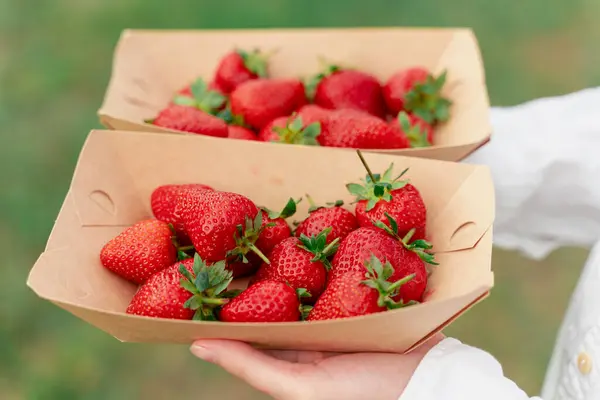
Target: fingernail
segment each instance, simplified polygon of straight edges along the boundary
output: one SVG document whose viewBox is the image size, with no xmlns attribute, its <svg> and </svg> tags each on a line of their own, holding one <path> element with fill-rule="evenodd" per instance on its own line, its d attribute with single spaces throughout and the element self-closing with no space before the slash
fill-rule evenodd
<svg viewBox="0 0 600 400">
<path fill-rule="evenodd" d="M 201 344 L 195 343 L 190 348 L 192 354 L 205 361 L 209 362 L 213 362 L 214 360 L 214 355 L 212 351 L 206 347 L 202 346 Z"/>
</svg>

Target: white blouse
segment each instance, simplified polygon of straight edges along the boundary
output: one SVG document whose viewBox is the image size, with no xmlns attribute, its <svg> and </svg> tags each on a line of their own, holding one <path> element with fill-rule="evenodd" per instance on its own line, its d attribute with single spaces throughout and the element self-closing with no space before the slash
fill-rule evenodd
<svg viewBox="0 0 600 400">
<path fill-rule="evenodd" d="M 540 99 L 514 107 L 492 109 L 492 122 L 494 133 L 491 142 L 468 158 L 465 162 L 488 165 L 491 169 L 496 188 L 496 220 L 494 230 L 494 244 L 501 248 L 517 250 L 534 259 L 542 259 L 553 250 L 565 245 L 593 247 L 577 286 L 559 334 L 541 394 L 542 400 L 600 400 L 600 92 L 600 88 L 594 88 L 559 97 Z M 526 400 L 531 398 L 504 376 L 501 366 L 494 357 L 482 350 L 465 345 L 449 337 L 432 349 L 421 362 L 400 400 Z"/>
</svg>

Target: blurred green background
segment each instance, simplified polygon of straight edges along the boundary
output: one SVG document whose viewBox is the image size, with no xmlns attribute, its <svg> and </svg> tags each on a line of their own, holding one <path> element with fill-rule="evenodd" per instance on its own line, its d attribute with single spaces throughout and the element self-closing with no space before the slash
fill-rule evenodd
<svg viewBox="0 0 600 400">
<path fill-rule="evenodd" d="M 542 0 L 467 1 L 334 0 L 322 1 L 273 0 L 255 1 L 234 0 L 173 2 L 145 0 L 0 0 L 0 179 L 2 190 L 0 203 L 0 399 L 206 399 L 216 396 L 227 399 L 261 399 L 266 398 L 219 370 L 190 357 L 186 347 L 123 344 L 61 310 L 36 298 L 24 285 L 28 271 L 42 250 L 65 194 L 79 150 L 89 129 L 99 126 L 95 115 L 109 78 L 113 48 L 122 28 L 198 28 L 300 26 L 467 26 L 475 29 L 484 55 L 491 99 L 494 105 L 511 105 L 537 97 L 565 93 L 600 83 L 599 57 L 600 25 L 592 18 L 600 13 L 600 2 L 589 0 L 554 1 Z M 495 251 L 493 261 L 498 283 L 492 297 L 460 319 L 447 333 L 492 352 L 503 364 L 507 374 L 532 395 L 538 393 L 560 321 L 587 254 L 583 249 L 560 249 L 543 262 L 531 262 L 514 253 Z"/>
</svg>

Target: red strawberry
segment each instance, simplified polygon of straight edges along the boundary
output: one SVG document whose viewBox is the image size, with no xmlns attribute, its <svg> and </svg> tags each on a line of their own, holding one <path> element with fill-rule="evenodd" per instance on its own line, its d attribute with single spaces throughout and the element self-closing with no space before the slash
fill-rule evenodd
<svg viewBox="0 0 600 400">
<path fill-rule="evenodd" d="M 223 307 L 219 315 L 220 320 L 226 322 L 291 322 L 300 320 L 301 314 L 299 296 L 303 296 L 303 291 L 296 292 L 293 288 L 283 282 L 271 280 L 266 280 L 253 284 Z"/>
<path fill-rule="evenodd" d="M 154 275 L 139 288 L 127 308 L 125 313 L 152 317 L 188 320 L 192 319 L 203 320 L 215 320 L 214 309 L 224 304 L 228 301 L 225 297 L 233 295 L 225 291 L 232 279 L 231 272 L 226 270 L 224 261 L 208 266 L 197 256 L 176 263 Z M 205 280 L 196 280 L 197 275 L 206 276 Z"/>
<path fill-rule="evenodd" d="M 449 109 L 452 103 L 450 100 L 444 97 L 440 93 L 445 83 L 447 71 L 445 71 L 437 77 L 432 76 L 427 69 L 420 67 L 413 67 L 394 74 L 383 87 L 383 92 L 388 109 L 393 115 L 397 115 L 402 110 L 415 114 L 427 123 L 431 124 L 448 120 L 449 116 Z"/>
<path fill-rule="evenodd" d="M 246 82 L 238 86 L 230 95 L 231 112 L 236 115 L 241 115 L 246 123 L 257 129 L 261 129 L 274 119 L 283 116 L 287 116 L 302 106 L 306 103 L 306 97 L 303 84 L 300 80 L 294 79 L 255 79 Z"/>
<path fill-rule="evenodd" d="M 348 235 L 341 243 L 332 262 L 332 268 L 329 275 L 329 280 L 356 270 L 364 271 L 364 264 L 373 254 L 382 261 L 389 262 L 395 270 L 391 280 L 398 280 L 414 273 L 414 278 L 410 282 L 403 286 L 396 300 L 401 299 L 408 301 L 420 301 L 427 286 L 427 269 L 425 263 L 436 265 L 433 255 L 427 252 L 431 247 L 430 243 L 420 240 L 409 243 L 410 237 L 409 235 L 402 239 L 395 235 L 376 227 L 361 227 Z"/>
<path fill-rule="evenodd" d="M 406 113 L 402 111 L 398 115 L 398 117 L 390 123 L 392 127 L 400 132 L 401 135 L 404 135 L 409 142 L 409 146 L 413 148 L 422 147 L 427 147 L 433 145 L 433 130 L 432 126 L 415 115 Z"/>
<path fill-rule="evenodd" d="M 185 196 L 181 214 L 185 229 L 200 257 L 208 262 L 227 259 L 230 269 L 234 270 L 236 277 L 240 266 L 235 263 L 250 264 L 241 269 L 246 273 L 253 270 L 252 262 L 247 257 L 252 251 L 268 263 L 268 260 L 254 245 L 260 233 L 262 222 L 262 215 L 252 201 L 246 197 L 236 193 L 212 191 L 194 191 Z"/>
<path fill-rule="evenodd" d="M 262 217 L 262 231 L 256 243 L 256 247 L 260 249 L 265 255 L 269 255 L 275 246 L 282 241 L 291 236 L 291 230 L 285 218 L 288 218 L 295 214 L 297 204 L 301 199 L 297 201 L 291 198 L 290 198 L 282 210 L 278 212 L 266 209 L 265 208 L 261 209 Z"/>
<path fill-rule="evenodd" d="M 224 93 L 230 93 L 238 86 L 246 81 L 260 77 L 264 79 L 267 75 L 267 56 L 263 55 L 258 49 L 250 52 L 238 49 L 225 55 L 220 61 L 216 71 L 214 80 L 216 84 L 224 90 Z"/>
<path fill-rule="evenodd" d="M 374 116 L 360 111 L 344 109 L 334 111 L 325 119 L 321 122 L 321 132 L 318 138 L 321 145 L 325 146 L 370 149 L 381 149 L 404 148 L 408 147 L 408 143 L 405 137 L 383 120 Z"/>
<path fill-rule="evenodd" d="M 226 123 L 222 120 L 197 108 L 188 106 L 178 105 L 170 105 L 161 111 L 155 119 L 145 121 L 160 127 L 215 137 L 226 137 L 228 132 Z"/>
<path fill-rule="evenodd" d="M 315 122 L 309 125 L 304 124 L 302 118 L 294 115 L 287 117 L 280 117 L 273 120 L 262 129 L 259 134 L 259 140 L 272 142 L 293 144 L 318 145 L 317 137 L 320 133 L 320 122 Z"/>
<path fill-rule="evenodd" d="M 423 239 L 426 235 L 426 223 L 427 211 L 426 206 L 418 190 L 406 180 L 398 180 L 407 172 L 407 168 L 397 177 L 393 178 L 393 164 L 387 169 L 383 175 L 372 173 L 359 150 L 357 152 L 368 173 L 364 181 L 364 185 L 353 183 L 346 185 L 349 192 L 357 197 L 358 201 L 355 208 L 356 217 L 360 226 L 371 226 L 378 221 L 388 224 L 387 213 L 397 222 L 399 235 L 404 237 L 412 228 L 416 229 L 414 239 Z"/>
<path fill-rule="evenodd" d="M 393 280 L 394 270 L 390 263 L 383 263 L 373 255 L 364 265 L 363 270 L 358 270 L 338 277 L 330 281 L 327 287 L 308 316 L 307 320 L 311 321 L 346 318 L 371 314 L 404 307 L 414 304 L 394 300 L 399 290 L 413 278 L 412 274 L 400 280 Z"/>
<path fill-rule="evenodd" d="M 175 246 L 172 241 L 172 233 L 169 225 L 165 222 L 152 219 L 139 222 L 127 228 L 103 247 L 100 253 L 100 260 L 103 266 L 122 277 L 135 283 L 142 283 L 157 272 L 173 264 L 177 259 Z"/>
<path fill-rule="evenodd" d="M 190 191 L 197 190 L 213 190 L 211 187 L 203 184 L 170 184 L 157 187 L 151 194 L 151 207 L 153 215 L 159 220 L 172 224 L 180 243 L 188 243 L 189 241 L 185 232 L 183 223 L 181 220 L 179 204 L 182 202 L 182 198 Z"/>
<path fill-rule="evenodd" d="M 328 116 L 329 116 L 332 110 L 324 108 L 314 104 L 308 104 L 298 109 L 297 116 L 302 118 L 302 120 L 305 125 L 309 125 L 315 122 L 320 122 L 324 120 Z"/>
<path fill-rule="evenodd" d="M 326 238 L 332 228 L 327 228 L 316 236 L 308 237 L 302 234 L 299 238 L 293 237 L 287 238 L 275 246 L 270 255 L 271 264 L 263 264 L 252 281 L 256 282 L 267 279 L 271 279 L 285 282 L 296 289 L 303 288 L 311 295 L 305 299 L 307 303 L 314 303 L 324 289 L 327 281 L 327 271 L 331 266 L 327 258 L 335 253 L 339 240 L 334 240 L 331 244 L 326 244 Z"/>
<path fill-rule="evenodd" d="M 257 137 L 255 133 L 251 130 L 241 126 L 229 125 L 228 128 L 228 138 L 233 139 L 249 140 L 256 141 Z"/>
<path fill-rule="evenodd" d="M 309 87 L 311 92 L 314 90 L 314 103 L 322 107 L 330 109 L 338 109 L 345 108 L 359 110 L 383 118 L 386 113 L 384 100 L 380 83 L 375 77 L 366 73 L 360 71 L 348 69 L 343 69 L 338 66 L 333 65 L 326 68 L 326 71 L 317 75 L 311 82 Z"/>
<path fill-rule="evenodd" d="M 299 224 L 295 232 L 295 236 L 299 237 L 303 234 L 308 237 L 316 235 L 330 226 L 331 230 L 327 237 L 327 243 L 331 243 L 335 239 L 343 240 L 348 234 L 359 227 L 358 223 L 354 215 L 349 211 L 342 207 L 343 201 L 339 200 L 332 204 L 331 207 L 317 207 L 307 194 L 307 198 L 311 206 L 309 209 L 309 216 Z"/>
</svg>

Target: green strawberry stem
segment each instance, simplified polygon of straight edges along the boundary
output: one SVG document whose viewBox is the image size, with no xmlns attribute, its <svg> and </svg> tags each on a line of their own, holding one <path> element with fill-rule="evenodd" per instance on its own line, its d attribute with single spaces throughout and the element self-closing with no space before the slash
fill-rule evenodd
<svg viewBox="0 0 600 400">
<path fill-rule="evenodd" d="M 411 112 L 430 124 L 447 121 L 450 116 L 450 106 L 453 104 L 451 100 L 441 95 L 441 91 L 446 82 L 447 70 L 444 70 L 437 78 L 431 74 L 428 75 L 425 82 L 417 83 L 413 87 L 405 96 L 405 110 Z"/>
<path fill-rule="evenodd" d="M 369 166 L 363 156 L 361 151 L 357 149 L 356 151 L 361 161 L 361 162 L 365 168 L 372 182 L 377 182 L 377 180 L 371 170 Z"/>
<path fill-rule="evenodd" d="M 199 78 L 190 85 L 190 90 L 192 94 L 192 97 L 181 95 L 174 96 L 173 102 L 174 104 L 198 108 L 203 111 L 210 114 L 216 114 L 226 101 L 226 97 L 217 91 L 208 89 L 208 86 L 202 78 Z"/>
<path fill-rule="evenodd" d="M 314 122 L 306 126 L 304 126 L 301 116 L 296 117 L 297 113 L 293 113 L 288 119 L 285 127 L 274 126 L 272 129 L 278 136 L 278 138 L 275 142 L 291 144 L 298 144 L 319 146 L 319 143 L 316 138 L 321 134 L 321 126 L 320 122 Z"/>
<path fill-rule="evenodd" d="M 193 267 L 193 272 L 189 271 L 184 264 L 180 264 L 178 270 L 183 277 L 180 280 L 181 287 L 191 293 L 191 297 L 184 303 L 184 307 L 194 310 L 193 320 L 216 320 L 215 311 L 220 307 L 229 302 L 230 295 L 227 291 L 227 288 L 233 279 L 233 275 L 231 271 L 227 270 L 225 261 L 220 261 L 209 266 L 195 252 Z"/>
<path fill-rule="evenodd" d="M 304 305 L 301 303 L 303 298 L 312 297 L 312 295 L 304 288 L 297 288 L 296 290 L 300 303 L 299 309 L 301 317 L 301 320 L 305 321 L 313 307 L 308 305 Z"/>
<path fill-rule="evenodd" d="M 366 280 L 362 281 L 363 284 L 378 291 L 379 295 L 377 302 L 379 307 L 384 307 L 388 309 L 395 309 L 404 307 L 417 303 L 413 301 L 406 303 L 401 299 L 397 302 L 393 298 L 397 296 L 401 287 L 415 278 L 415 274 L 409 275 L 395 282 L 389 282 L 389 280 L 394 273 L 394 269 L 388 260 L 384 264 L 371 252 L 371 257 L 364 265 L 368 272 L 365 274 Z"/>
<path fill-rule="evenodd" d="M 186 252 L 192 250 L 194 250 L 194 246 L 192 245 L 188 245 L 190 246 L 184 246 L 178 247 L 178 251 L 181 251 Z"/>
<path fill-rule="evenodd" d="M 271 56 L 277 52 L 277 49 L 273 49 L 267 52 L 261 52 L 260 49 L 255 49 L 250 52 L 245 51 L 237 48 L 236 52 L 242 57 L 245 66 L 249 71 L 262 78 L 266 78 L 268 75 L 267 68 L 267 64 L 268 60 Z"/>
<path fill-rule="evenodd" d="M 202 304 L 213 305 L 221 306 L 227 304 L 229 301 L 229 299 L 225 298 L 203 298 L 202 300 Z"/>
<path fill-rule="evenodd" d="M 314 307 L 309 305 L 301 305 L 300 308 L 301 321 L 306 321 L 310 313 Z"/>
<path fill-rule="evenodd" d="M 429 147 L 428 135 L 426 130 L 421 127 L 417 122 L 411 124 L 409 117 L 407 113 L 403 111 L 400 111 L 397 117 L 399 123 L 406 136 L 409 140 L 410 144 L 412 148 L 425 147 Z"/>
<path fill-rule="evenodd" d="M 428 252 L 433 246 L 425 240 L 421 239 L 416 240 L 410 244 L 410 240 L 416 231 L 413 227 L 402 239 L 399 235 L 398 225 L 395 219 L 390 214 L 386 213 L 385 214 L 390 226 L 386 225 L 383 221 L 378 221 L 374 222 L 375 226 L 383 230 L 391 236 L 400 241 L 407 250 L 412 251 L 418 255 L 425 263 L 433 265 L 440 265 L 435 260 L 434 254 Z"/>
<path fill-rule="evenodd" d="M 236 226 L 236 231 L 234 234 L 234 238 L 237 246 L 225 254 L 230 261 L 241 261 L 248 264 L 247 253 L 251 251 L 254 253 L 266 263 L 271 264 L 268 259 L 255 245 L 256 242 L 265 228 L 275 225 L 271 223 L 262 226 L 262 213 L 259 209 L 254 220 L 247 215 L 245 216 L 245 229 L 241 224 Z"/>
<path fill-rule="evenodd" d="M 181 261 L 187 259 L 192 257 L 187 253 L 183 251 L 178 250 L 177 253 L 178 261 Z"/>
<path fill-rule="evenodd" d="M 247 247 L 249 247 L 251 251 L 252 251 L 267 264 L 270 264 L 270 260 L 253 244 L 251 244 Z"/>
<path fill-rule="evenodd" d="M 302 233 L 299 238 L 300 242 L 297 246 L 315 255 L 311 261 L 312 262 L 320 261 L 325 267 L 327 271 L 331 270 L 332 266 L 328 259 L 331 256 L 336 252 L 339 246 L 339 237 L 334 239 L 331 243 L 327 244 L 327 236 L 332 231 L 332 227 L 327 227 L 318 234 L 308 237 Z"/>
<path fill-rule="evenodd" d="M 217 113 L 216 116 L 224 121 L 229 125 L 233 125 L 242 127 L 250 129 L 250 126 L 246 124 L 242 115 L 237 115 L 232 113 L 228 102 L 227 107 Z"/>
<path fill-rule="evenodd" d="M 392 200 L 391 192 L 395 190 L 403 188 L 409 182 L 406 180 L 400 181 L 399 179 L 406 173 L 408 169 L 406 169 L 400 174 L 393 179 L 393 162 L 382 175 L 373 173 L 359 150 L 356 151 L 368 174 L 363 181 L 364 185 L 354 183 L 350 183 L 346 185 L 348 191 L 355 196 L 357 201 L 367 200 L 366 211 L 372 210 L 381 199 L 388 202 Z"/>
</svg>

